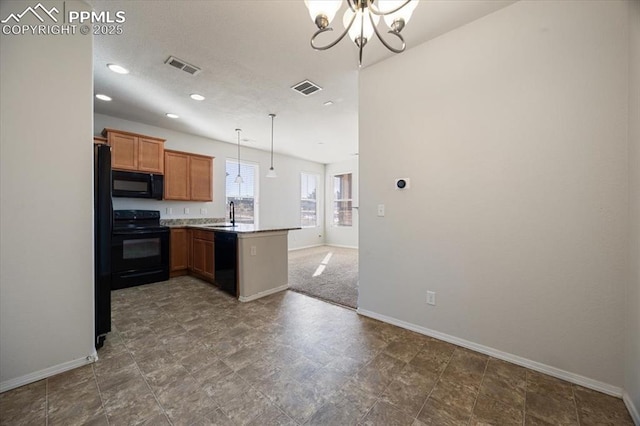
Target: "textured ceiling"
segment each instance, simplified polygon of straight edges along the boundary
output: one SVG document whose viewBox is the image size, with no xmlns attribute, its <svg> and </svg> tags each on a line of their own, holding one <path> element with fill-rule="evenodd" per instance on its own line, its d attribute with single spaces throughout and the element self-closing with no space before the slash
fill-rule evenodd
<svg viewBox="0 0 640 426">
<path fill-rule="evenodd" d="M 346 160 L 358 152 L 358 79 L 357 48 L 347 37 L 329 51 L 313 51 L 308 42 L 315 29 L 302 0 L 121 1 L 105 0 L 88 0 L 96 11 L 126 11 L 126 22 L 122 24 L 123 35 L 94 36 L 94 70 L 95 92 L 107 94 L 114 99 L 110 102 L 95 101 L 95 112 L 232 143 L 237 141 L 236 128 L 242 128 L 242 145 L 264 150 L 270 150 L 270 113 L 275 113 L 274 150 L 280 153 L 324 163 Z M 510 4 L 513 0 L 421 0 L 404 32 L 408 49 Z M 363 68 L 393 55 L 374 38 L 364 49 Z M 170 55 L 202 68 L 202 72 L 194 76 L 164 64 Z M 306 98 L 289 88 L 304 79 L 310 79 L 324 89 Z M 116 75 L 105 66 L 109 63 L 117 63 L 129 69 L 129 75 Z M 333 22 L 335 37 L 340 30 L 344 4 Z M 188 97 L 192 92 L 206 96 L 205 101 L 194 101 Z M 170 119 L 164 115 L 169 112 L 178 114 L 180 119 Z M 329 100 L 334 101 L 332 106 L 322 105 Z"/>
</svg>

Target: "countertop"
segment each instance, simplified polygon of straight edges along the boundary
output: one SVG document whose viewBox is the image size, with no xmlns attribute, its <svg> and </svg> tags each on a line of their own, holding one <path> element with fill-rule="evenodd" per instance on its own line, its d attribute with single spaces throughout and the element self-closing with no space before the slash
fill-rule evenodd
<svg viewBox="0 0 640 426">
<path fill-rule="evenodd" d="M 257 227 L 252 224 L 237 224 L 234 226 L 221 226 L 221 223 L 212 223 L 208 224 L 195 224 L 183 225 L 180 227 L 186 227 L 194 229 L 199 229 L 217 232 L 223 232 L 240 234 L 261 233 L 296 230 L 301 229 L 301 227 Z"/>
</svg>

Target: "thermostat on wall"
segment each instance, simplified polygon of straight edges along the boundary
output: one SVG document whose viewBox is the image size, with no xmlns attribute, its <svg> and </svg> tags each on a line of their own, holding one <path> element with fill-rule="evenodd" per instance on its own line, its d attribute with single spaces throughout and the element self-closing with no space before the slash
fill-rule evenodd
<svg viewBox="0 0 640 426">
<path fill-rule="evenodd" d="M 408 189 L 410 186 L 410 179 L 408 178 L 397 178 L 395 181 L 395 187 L 397 190 L 401 190 Z"/>
</svg>

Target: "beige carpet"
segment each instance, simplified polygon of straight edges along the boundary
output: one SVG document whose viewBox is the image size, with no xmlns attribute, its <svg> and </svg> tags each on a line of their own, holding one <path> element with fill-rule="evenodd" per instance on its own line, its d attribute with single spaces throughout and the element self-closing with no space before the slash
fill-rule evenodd
<svg viewBox="0 0 640 426">
<path fill-rule="evenodd" d="M 297 250 L 289 252 L 289 289 L 337 304 L 353 308 L 357 308 L 358 292 L 358 250 L 328 246 L 321 246 L 308 249 Z"/>
</svg>

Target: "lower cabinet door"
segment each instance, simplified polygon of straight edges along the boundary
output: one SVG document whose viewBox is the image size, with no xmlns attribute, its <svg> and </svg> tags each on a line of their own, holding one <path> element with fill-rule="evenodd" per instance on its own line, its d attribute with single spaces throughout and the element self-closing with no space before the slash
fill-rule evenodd
<svg viewBox="0 0 640 426">
<path fill-rule="evenodd" d="M 193 238 L 193 250 L 192 271 L 212 281 L 214 280 L 214 246 L 213 241 L 209 241 L 197 238 Z"/>
<path fill-rule="evenodd" d="M 170 260 L 170 271 L 173 272 L 186 270 L 188 266 L 188 230 L 183 228 L 179 229 L 175 229 L 171 229 Z"/>
</svg>

